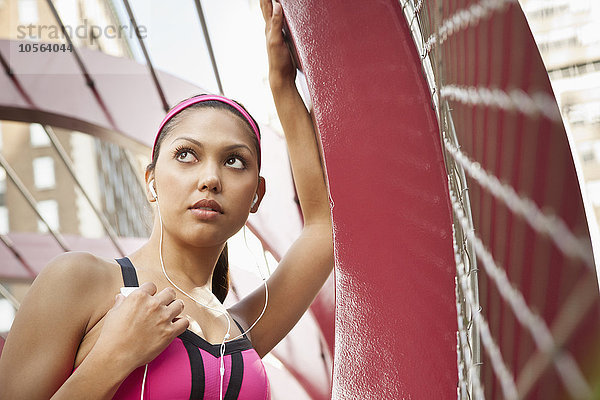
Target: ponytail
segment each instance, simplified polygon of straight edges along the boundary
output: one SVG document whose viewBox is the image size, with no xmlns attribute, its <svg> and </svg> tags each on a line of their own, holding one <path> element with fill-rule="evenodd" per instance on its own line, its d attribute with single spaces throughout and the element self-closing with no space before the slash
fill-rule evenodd
<svg viewBox="0 0 600 400">
<path fill-rule="evenodd" d="M 220 255 L 218 259 L 213 273 L 212 282 L 212 291 L 213 293 L 221 303 L 223 303 L 228 294 L 229 286 L 229 275 L 228 252 L 228 248 L 226 243 L 225 246 Z"/>
</svg>

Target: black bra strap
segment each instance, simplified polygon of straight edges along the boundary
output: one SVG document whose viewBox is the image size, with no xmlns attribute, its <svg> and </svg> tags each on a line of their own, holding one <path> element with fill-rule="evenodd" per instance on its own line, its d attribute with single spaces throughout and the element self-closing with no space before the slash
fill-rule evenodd
<svg viewBox="0 0 600 400">
<path fill-rule="evenodd" d="M 232 318 L 233 320 L 240 330 L 241 333 L 243 333 L 243 337 L 249 340 L 245 333 L 244 334 L 244 330 L 241 326 L 236 320 Z"/>
<path fill-rule="evenodd" d="M 124 257 L 116 260 L 121 267 L 122 274 L 125 287 L 138 287 L 139 284 L 135 268 L 131 262 L 128 257 Z"/>
<path fill-rule="evenodd" d="M 139 285 L 137 274 L 135 268 L 127 256 L 120 259 L 116 259 L 117 263 L 120 265 L 122 273 L 125 288 L 126 287 L 138 287 Z M 236 320 L 232 318 L 235 323 L 243 334 L 244 330 L 241 326 Z M 245 333 L 242 337 L 248 339 Z"/>
</svg>

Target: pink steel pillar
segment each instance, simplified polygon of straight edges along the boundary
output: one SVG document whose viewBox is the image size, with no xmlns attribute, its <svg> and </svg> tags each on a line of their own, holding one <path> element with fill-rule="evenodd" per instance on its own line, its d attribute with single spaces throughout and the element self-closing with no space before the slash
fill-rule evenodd
<svg viewBox="0 0 600 400">
<path fill-rule="evenodd" d="M 307 0 L 282 0 L 284 10 L 307 81 L 314 108 L 314 117 L 322 140 L 332 199 L 336 253 L 335 279 L 336 291 L 336 324 L 333 399 L 447 399 L 456 397 L 456 319 L 454 285 L 455 269 L 452 246 L 451 212 L 447 191 L 447 183 L 437 123 L 418 57 L 397 0 L 359 2 Z"/>
</svg>

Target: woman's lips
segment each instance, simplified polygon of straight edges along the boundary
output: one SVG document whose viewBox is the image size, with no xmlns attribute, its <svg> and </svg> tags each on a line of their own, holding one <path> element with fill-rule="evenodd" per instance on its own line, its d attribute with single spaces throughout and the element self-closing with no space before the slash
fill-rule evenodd
<svg viewBox="0 0 600 400">
<path fill-rule="evenodd" d="M 215 200 L 209 199 L 201 199 L 194 204 L 190 209 L 193 215 L 198 219 L 204 221 L 213 221 L 219 217 L 223 212 L 221 205 Z"/>
<path fill-rule="evenodd" d="M 194 209 L 205 209 L 214 211 L 219 213 L 223 213 L 222 207 L 221 206 L 217 201 L 213 200 L 206 199 L 202 199 L 195 203 L 191 208 Z"/>
<path fill-rule="evenodd" d="M 214 211 L 210 209 L 204 208 L 191 208 L 190 210 L 195 217 L 201 220 L 208 221 L 212 221 L 219 217 L 221 214 L 220 212 Z"/>
</svg>

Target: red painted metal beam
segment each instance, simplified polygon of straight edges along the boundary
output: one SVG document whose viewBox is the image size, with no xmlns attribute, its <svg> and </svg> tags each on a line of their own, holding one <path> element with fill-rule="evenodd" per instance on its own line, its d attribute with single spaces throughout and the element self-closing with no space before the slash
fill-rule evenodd
<svg viewBox="0 0 600 400">
<path fill-rule="evenodd" d="M 333 212 L 335 243 L 336 324 L 333 399 L 398 399 L 403 398 L 446 399 L 456 397 L 456 320 L 451 218 L 446 176 L 437 123 L 419 60 L 398 1 L 363 2 L 351 5 L 346 1 L 284 0 L 283 6 L 300 61 L 307 79 L 317 127 L 322 141 L 331 194 L 334 204 Z"/>
<path fill-rule="evenodd" d="M 498 93 L 512 94 L 516 105 L 503 106 L 478 100 L 471 94 L 468 99 L 447 95 L 461 152 L 502 183 L 513 188 L 523 198 L 531 201 L 540 212 L 556 217 L 554 225 L 558 230 L 560 220 L 588 251 L 587 259 L 592 260 L 592 247 L 578 179 L 567 135 L 559 114 L 547 73 L 524 14 L 517 1 L 508 3 L 466 26 L 454 29 L 433 51 L 434 58 L 441 60 L 438 81 L 449 87 L 472 91 L 493 89 Z M 550 328 L 557 346 L 568 351 L 585 378 L 597 390 L 600 374 L 597 360 L 600 354 L 600 301 L 593 261 L 584 262 L 576 257 L 570 257 L 545 233 L 514 211 L 514 203 L 493 194 L 479 179 L 467 177 L 474 230 L 515 288 L 520 292 L 528 305 Z M 516 317 L 514 311 L 480 263 L 478 268 L 480 305 L 505 362 L 523 396 L 534 399 L 559 399 L 572 397 L 552 362 L 544 363 L 532 335 Z M 482 381 L 487 399 L 504 398 L 497 374 L 492 370 L 490 358 L 482 348 Z M 439 16 L 431 5 L 429 15 L 435 16 L 432 33 L 446 21 L 480 3 L 475 0 L 445 2 Z M 558 242 L 566 242 L 566 234 Z"/>
</svg>

